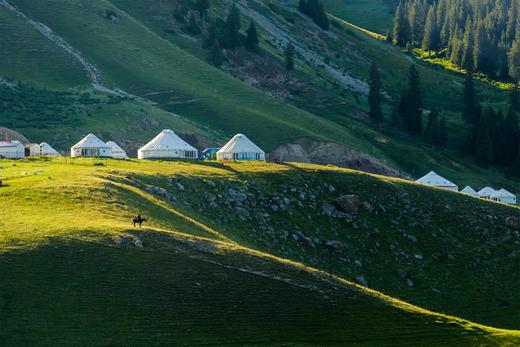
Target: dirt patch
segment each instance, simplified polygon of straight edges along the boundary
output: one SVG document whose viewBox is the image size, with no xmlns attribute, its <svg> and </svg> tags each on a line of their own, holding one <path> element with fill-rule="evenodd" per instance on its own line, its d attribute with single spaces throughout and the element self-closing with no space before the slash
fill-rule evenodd
<svg viewBox="0 0 520 347">
<path fill-rule="evenodd" d="M 397 170 L 369 155 L 353 149 L 347 146 L 333 142 L 319 141 L 313 140 L 309 138 L 302 138 L 293 143 L 280 146 L 268 155 L 268 160 L 279 162 L 292 162 L 309 163 L 325 165 L 335 165 L 341 167 L 353 169 L 371 173 L 394 177 L 403 177 L 403 175 Z"/>
</svg>

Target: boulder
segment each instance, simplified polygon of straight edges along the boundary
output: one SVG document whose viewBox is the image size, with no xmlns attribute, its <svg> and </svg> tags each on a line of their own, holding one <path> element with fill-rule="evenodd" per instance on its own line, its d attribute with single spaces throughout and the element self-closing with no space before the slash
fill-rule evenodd
<svg viewBox="0 0 520 347">
<path fill-rule="evenodd" d="M 343 245 L 341 241 L 338 241 L 330 240 L 325 243 L 325 247 L 330 251 L 334 251 L 338 252 L 342 250 L 343 249 Z"/>
<path fill-rule="evenodd" d="M 364 277 L 365 276 L 358 276 L 357 278 L 356 276 L 356 281 L 361 285 L 367 287 L 368 285 L 368 283 Z"/>
<path fill-rule="evenodd" d="M 338 198 L 335 202 L 338 207 L 343 211 L 347 213 L 358 213 L 360 205 L 360 199 L 358 195 L 355 195 L 352 194 L 348 195 L 344 195 Z"/>
<path fill-rule="evenodd" d="M 514 216 L 510 216 L 505 219 L 505 224 L 510 228 L 515 230 L 519 229 L 519 224 L 520 220 L 518 217 Z"/>
<path fill-rule="evenodd" d="M 323 215 L 328 216 L 332 216 L 336 210 L 336 207 L 333 205 L 329 203 L 323 203 L 320 209 L 320 213 Z"/>
</svg>

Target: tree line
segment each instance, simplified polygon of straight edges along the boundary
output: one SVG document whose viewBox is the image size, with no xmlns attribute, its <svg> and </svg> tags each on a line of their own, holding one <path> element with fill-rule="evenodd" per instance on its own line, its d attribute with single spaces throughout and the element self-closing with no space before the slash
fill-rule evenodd
<svg viewBox="0 0 520 347">
<path fill-rule="evenodd" d="M 473 156 L 477 165 L 486 168 L 492 165 L 503 167 L 506 175 L 520 178 L 520 128 L 517 115 L 520 111 L 520 92 L 517 87 L 511 91 L 509 104 L 505 116 L 502 109 L 497 110 L 490 107 L 482 107 L 472 73 L 467 73 L 464 81 L 461 116 L 469 130 L 461 150 L 462 154 Z M 409 69 L 407 86 L 402 91 L 398 102 L 392 114 L 392 122 L 394 126 L 401 128 L 413 136 L 419 137 L 431 144 L 438 147 L 448 146 L 449 129 L 445 118 L 436 107 L 432 107 L 427 113 L 422 99 L 420 74 L 413 64 Z M 377 123 L 384 121 L 383 105 L 385 100 L 382 82 L 378 66 L 374 63 L 371 68 L 369 83 L 370 87 L 368 99 L 370 109 L 369 114 L 373 121 Z M 426 114 L 428 120 L 424 120 Z"/>
<path fill-rule="evenodd" d="M 445 57 L 458 66 L 470 71 L 481 72 L 498 79 L 520 81 L 520 0 L 401 0 L 397 7 L 394 19 L 393 29 L 388 37 L 396 45 L 409 48 L 421 48 L 426 51 L 435 52 Z"/>
</svg>

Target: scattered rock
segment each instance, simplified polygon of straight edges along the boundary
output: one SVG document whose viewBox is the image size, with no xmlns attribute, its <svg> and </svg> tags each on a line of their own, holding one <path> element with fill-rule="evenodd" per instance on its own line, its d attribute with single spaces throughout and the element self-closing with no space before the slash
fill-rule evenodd
<svg viewBox="0 0 520 347">
<path fill-rule="evenodd" d="M 325 246 L 328 250 L 333 251 L 339 252 L 340 251 L 343 249 L 343 244 L 339 241 L 330 240 L 325 243 Z"/>
<path fill-rule="evenodd" d="M 364 277 L 365 276 L 358 276 L 357 278 L 356 276 L 356 281 L 361 285 L 367 287 L 368 285 L 368 283 Z"/>
<path fill-rule="evenodd" d="M 343 211 L 347 213 L 358 213 L 360 204 L 360 199 L 358 195 L 352 195 L 344 195 L 340 197 L 335 201 L 338 207 Z"/>
<path fill-rule="evenodd" d="M 510 228 L 515 230 L 519 229 L 520 224 L 520 220 L 518 217 L 514 216 L 510 216 L 505 219 L 505 224 Z"/>
<path fill-rule="evenodd" d="M 410 287 L 414 287 L 414 283 L 411 279 L 407 279 L 406 282 L 407 286 Z"/>
</svg>

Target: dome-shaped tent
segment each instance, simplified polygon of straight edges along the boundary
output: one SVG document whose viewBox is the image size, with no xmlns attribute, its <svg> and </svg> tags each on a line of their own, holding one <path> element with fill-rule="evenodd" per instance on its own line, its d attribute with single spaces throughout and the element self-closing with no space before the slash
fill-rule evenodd
<svg viewBox="0 0 520 347">
<path fill-rule="evenodd" d="M 110 141 L 106 143 L 111 149 L 112 151 L 112 158 L 119 159 L 129 159 L 129 158 L 125 150 L 122 149 L 118 144 L 113 141 Z"/>
<path fill-rule="evenodd" d="M 426 175 L 415 182 L 427 185 L 434 186 L 439 188 L 446 189 L 454 191 L 458 191 L 458 186 L 446 179 L 439 175 L 433 171 L 432 171 Z"/>
<path fill-rule="evenodd" d="M 490 187 L 486 187 L 482 189 L 477 193 L 479 197 L 487 199 L 490 199 L 492 195 L 494 195 L 497 191 L 494 189 Z"/>
<path fill-rule="evenodd" d="M 144 146 L 138 150 L 138 159 L 197 159 L 198 155 L 198 151 L 178 136 L 170 129 L 165 129 L 152 140 Z"/>
<path fill-rule="evenodd" d="M 242 134 L 237 134 L 225 145 L 217 152 L 217 160 L 265 160 L 265 152 L 261 149 L 248 138 Z"/>
<path fill-rule="evenodd" d="M 36 144 L 32 145 L 29 149 L 30 153 L 30 156 L 34 156 L 53 157 L 60 156 L 60 153 L 58 152 L 46 142 L 42 142 L 41 144 Z"/>
<path fill-rule="evenodd" d="M 464 188 L 461 192 L 462 193 L 472 196 L 478 196 L 478 193 L 470 186 L 468 186 Z"/>
<path fill-rule="evenodd" d="M 112 157 L 112 152 L 110 147 L 93 134 L 89 134 L 75 145 L 71 149 L 71 157 Z"/>
<path fill-rule="evenodd" d="M 493 200 L 504 203 L 509 204 L 516 204 L 517 202 L 517 198 L 516 196 L 505 189 L 501 189 L 489 197 Z"/>
</svg>

